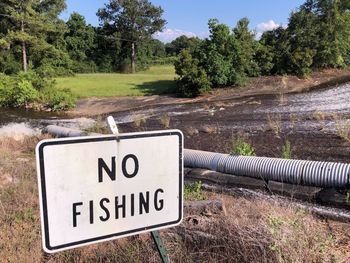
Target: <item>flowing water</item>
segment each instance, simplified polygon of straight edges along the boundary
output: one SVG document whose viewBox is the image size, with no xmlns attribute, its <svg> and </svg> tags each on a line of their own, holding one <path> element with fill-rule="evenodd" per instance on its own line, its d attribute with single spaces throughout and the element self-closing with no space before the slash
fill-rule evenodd
<svg viewBox="0 0 350 263">
<path fill-rule="evenodd" d="M 285 120 L 292 114 L 299 116 L 311 115 L 316 112 L 329 113 L 334 113 L 345 117 L 344 121 L 349 122 L 350 112 L 350 83 L 346 83 L 341 85 L 319 90 L 296 94 L 286 94 L 282 105 L 276 96 L 260 96 L 245 99 L 230 101 L 225 101 L 226 106 L 221 109 L 226 116 L 230 116 L 232 119 L 239 118 L 239 121 L 230 123 L 223 120 L 220 127 L 234 128 L 234 126 L 240 127 L 244 126 L 253 129 L 261 126 L 261 119 L 270 114 L 275 115 L 277 114 L 283 116 Z M 17 109 L 4 109 L 0 108 L 0 136 L 16 134 L 25 134 L 29 135 L 39 133 L 42 128 L 50 124 L 58 125 L 72 128 L 81 129 L 88 128 L 94 125 L 95 121 L 90 118 L 70 118 L 63 114 L 43 112 L 34 112 L 29 110 Z M 124 123 L 133 122 L 135 116 L 143 118 L 159 117 L 165 115 L 175 118 L 182 118 L 189 115 L 196 116 L 207 115 L 210 110 L 204 108 L 203 104 L 185 104 L 161 105 L 138 110 L 115 113 L 113 115 L 118 123 Z M 307 130 L 316 121 L 305 118 L 299 125 Z M 258 103 L 248 103 L 253 101 Z M 331 123 L 330 127 L 335 126 Z M 327 122 L 324 126 L 328 126 Z"/>
</svg>

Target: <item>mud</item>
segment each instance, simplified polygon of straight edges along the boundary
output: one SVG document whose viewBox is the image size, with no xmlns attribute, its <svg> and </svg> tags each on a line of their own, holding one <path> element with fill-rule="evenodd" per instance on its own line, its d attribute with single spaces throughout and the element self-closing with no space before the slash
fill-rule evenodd
<svg viewBox="0 0 350 263">
<path fill-rule="evenodd" d="M 125 132 L 155 130 L 167 128 L 167 123 L 164 123 L 164 116 L 169 116 L 169 128 L 181 129 L 185 135 L 185 147 L 187 148 L 228 153 L 232 151 L 232 143 L 237 136 L 242 137 L 253 145 L 258 156 L 281 157 L 282 147 L 288 139 L 292 146 L 292 157 L 299 159 L 350 162 L 350 83 L 340 85 L 302 93 L 259 95 L 247 97 L 212 101 L 201 101 L 183 104 L 155 105 L 145 106 L 140 110 L 116 112 L 112 114 L 119 123 L 120 129 Z"/>
</svg>

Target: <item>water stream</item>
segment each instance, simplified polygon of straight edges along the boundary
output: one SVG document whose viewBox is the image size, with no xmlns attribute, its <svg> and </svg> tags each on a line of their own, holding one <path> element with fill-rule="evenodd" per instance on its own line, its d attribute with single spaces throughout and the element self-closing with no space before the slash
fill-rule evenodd
<svg viewBox="0 0 350 263">
<path fill-rule="evenodd" d="M 260 102 L 256 105 L 247 103 L 243 101 L 233 108 L 229 106 L 231 102 L 227 101 L 227 108 L 229 116 L 248 116 L 246 126 L 252 125 L 257 127 L 262 124 L 258 122 L 251 122 L 252 120 L 268 114 L 280 114 L 284 115 L 291 114 L 301 115 L 312 114 L 316 111 L 341 114 L 350 117 L 350 83 L 346 83 L 341 85 L 319 90 L 314 90 L 310 92 L 285 95 L 285 104 L 281 106 L 275 96 L 257 96 L 252 99 Z M 95 120 L 91 118 L 71 118 L 64 114 L 60 114 L 49 112 L 35 112 L 30 110 L 18 109 L 8 109 L 0 108 L 0 136 L 13 136 L 17 134 L 33 135 L 39 133 L 42 128 L 50 124 L 58 125 L 72 128 L 81 129 L 89 128 L 95 124 Z M 127 111 L 112 114 L 118 123 L 132 122 L 136 114 L 144 118 L 157 117 L 167 114 L 172 117 L 179 117 L 187 115 L 196 114 L 196 116 L 208 114 L 206 109 L 200 104 L 176 104 L 172 105 L 162 105 L 136 111 Z M 305 120 L 305 125 L 310 126 L 309 120 Z M 224 123 L 223 125 L 230 125 L 230 123 Z M 244 125 L 237 122 L 236 125 Z"/>
</svg>

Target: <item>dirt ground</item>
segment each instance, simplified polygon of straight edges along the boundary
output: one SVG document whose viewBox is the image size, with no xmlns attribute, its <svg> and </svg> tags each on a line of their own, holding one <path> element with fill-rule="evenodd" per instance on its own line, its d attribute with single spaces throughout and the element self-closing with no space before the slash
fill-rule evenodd
<svg viewBox="0 0 350 263">
<path fill-rule="evenodd" d="M 193 99 L 179 98 L 172 96 L 161 96 L 157 95 L 153 96 L 133 97 L 115 97 L 97 98 L 93 97 L 79 100 L 76 108 L 67 113 L 73 116 L 94 116 L 122 111 L 133 110 L 145 107 L 174 104 L 186 104 L 212 102 L 218 102 L 224 100 L 230 100 L 252 96 L 260 95 L 303 92 L 310 90 L 339 84 L 350 81 L 350 70 L 343 70 L 331 69 L 312 73 L 312 75 L 305 79 L 300 79 L 295 76 L 274 76 L 251 78 L 245 87 L 229 87 L 222 89 L 218 89 L 211 93 Z"/>
<path fill-rule="evenodd" d="M 146 131 L 172 128 L 182 130 L 185 135 L 185 147 L 187 148 L 228 153 L 232 152 L 233 142 L 237 137 L 243 138 L 253 146 L 258 156 L 281 157 L 282 147 L 289 141 L 292 148 L 292 158 L 311 160 L 349 162 L 350 150 L 350 97 L 350 87 L 347 86 L 350 81 L 350 70 L 329 70 L 315 73 L 307 79 L 299 79 L 294 76 L 280 76 L 253 78 L 246 87 L 220 89 L 211 94 L 193 99 L 187 99 L 164 96 L 134 97 L 118 98 L 93 98 L 79 101 L 77 109 L 69 114 L 76 116 L 101 116 L 103 120 L 108 115 L 114 116 L 122 132 Z"/>
</svg>

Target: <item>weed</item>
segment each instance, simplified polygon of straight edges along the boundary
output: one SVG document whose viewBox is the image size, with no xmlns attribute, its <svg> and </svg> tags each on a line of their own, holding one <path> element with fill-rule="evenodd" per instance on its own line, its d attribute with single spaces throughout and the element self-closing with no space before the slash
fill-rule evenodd
<svg viewBox="0 0 350 263">
<path fill-rule="evenodd" d="M 278 95 L 278 99 L 279 105 L 280 106 L 286 105 L 287 101 L 285 94 L 284 94 L 282 90 Z"/>
<path fill-rule="evenodd" d="M 146 124 L 147 120 L 144 116 L 137 114 L 135 116 L 134 114 L 132 118 L 133 120 L 133 124 L 135 128 L 140 128 L 142 124 Z"/>
<path fill-rule="evenodd" d="M 268 215 L 267 221 L 270 233 L 273 235 L 280 231 L 282 224 L 283 226 L 283 221 L 279 217 L 269 214 L 271 215 Z"/>
<path fill-rule="evenodd" d="M 184 199 L 187 200 L 204 200 L 205 198 L 203 194 L 201 189 L 202 187 L 202 183 L 201 181 L 197 181 L 193 183 L 188 185 L 185 185 L 184 194 Z"/>
<path fill-rule="evenodd" d="M 110 133 L 102 116 L 98 116 L 96 119 L 95 124 L 93 126 L 83 130 L 86 132 L 89 133 L 97 133 L 106 134 Z"/>
<path fill-rule="evenodd" d="M 283 159 L 292 159 L 292 151 L 290 142 L 287 139 L 285 143 L 282 147 L 282 153 L 281 155 Z"/>
<path fill-rule="evenodd" d="M 316 110 L 313 114 L 314 119 L 316 119 L 318 121 L 322 121 L 326 120 L 326 113 L 322 111 Z"/>
<path fill-rule="evenodd" d="M 237 137 L 237 138 L 233 140 L 233 144 L 231 154 L 236 154 L 244 156 L 256 156 L 255 150 L 250 144 L 240 137 Z"/>
<path fill-rule="evenodd" d="M 160 117 L 159 120 L 160 124 L 163 125 L 164 128 L 169 128 L 170 126 L 170 117 L 168 115 L 164 115 Z"/>
<path fill-rule="evenodd" d="M 349 204 L 350 198 L 350 192 L 348 191 L 346 191 L 345 197 L 344 197 L 346 205 L 347 204 Z"/>
<path fill-rule="evenodd" d="M 333 120 L 335 120 L 339 118 L 338 114 L 333 112 L 326 112 L 318 110 L 316 110 L 313 114 L 313 118 L 318 121 Z"/>
<path fill-rule="evenodd" d="M 335 119 L 333 119 L 335 122 L 336 134 L 342 139 L 349 143 L 350 143 L 350 124 L 348 124 L 348 122 L 345 118 L 335 114 L 333 118 Z"/>
<path fill-rule="evenodd" d="M 187 128 L 186 129 L 187 133 L 191 136 L 195 135 L 199 133 L 198 129 L 195 128 L 191 126 Z"/>
<path fill-rule="evenodd" d="M 298 116 L 295 114 L 290 114 L 290 115 L 289 117 L 292 129 L 295 128 L 296 124 L 298 121 Z"/>
<path fill-rule="evenodd" d="M 282 124 L 281 117 L 280 115 L 276 115 L 272 116 L 269 113 L 267 116 L 268 124 L 270 128 L 275 134 L 278 138 L 280 134 L 282 129 Z"/>
<path fill-rule="evenodd" d="M 279 90 L 279 93 L 277 98 L 279 102 L 280 107 L 281 106 L 285 105 L 287 101 L 284 91 L 286 90 L 287 86 L 287 79 L 284 75 L 282 78 L 282 82 L 281 86 Z"/>
</svg>

